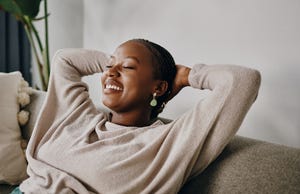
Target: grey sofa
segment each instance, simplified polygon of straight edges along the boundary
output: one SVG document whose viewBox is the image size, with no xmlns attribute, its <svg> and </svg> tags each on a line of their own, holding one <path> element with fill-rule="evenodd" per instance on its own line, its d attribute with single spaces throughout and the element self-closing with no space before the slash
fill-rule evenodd
<svg viewBox="0 0 300 194">
<path fill-rule="evenodd" d="M 257 193 L 272 194 L 277 193 L 300 194 L 300 149 L 296 148 L 293 148 L 239 136 L 235 136 L 231 142 L 227 146 L 218 158 L 203 172 L 186 183 L 181 190 L 179 194 L 216 193 Z M 35 91 L 31 97 L 31 103 L 28 108 L 31 113 L 31 118 L 28 124 L 23 129 L 23 134 L 24 138 L 29 139 L 40 108 L 45 96 L 45 92 Z M 10 193 L 16 186 L 5 185 L 1 184 L 0 187 L 0 194 Z"/>
</svg>

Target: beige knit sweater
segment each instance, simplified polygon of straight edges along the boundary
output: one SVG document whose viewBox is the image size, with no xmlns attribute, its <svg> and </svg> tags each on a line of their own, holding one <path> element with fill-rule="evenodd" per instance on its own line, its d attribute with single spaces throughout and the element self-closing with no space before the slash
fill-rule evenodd
<svg viewBox="0 0 300 194">
<path fill-rule="evenodd" d="M 177 193 L 181 187 L 188 179 L 204 170 L 220 153 L 238 129 L 247 112 L 257 96 L 260 83 L 260 74 L 255 70 L 238 66 L 228 65 L 195 65 L 189 75 L 189 81 L 191 86 L 197 89 L 207 89 L 211 91 L 205 98 L 200 100 L 192 109 L 170 123 L 164 124 L 159 120 L 150 126 L 140 127 L 125 127 L 109 122 L 106 114 L 98 111 L 89 97 L 87 85 L 81 81 L 82 76 L 90 75 L 102 71 L 108 60 L 107 56 L 101 52 L 81 49 L 65 49 L 57 52 L 52 63 L 52 71 L 46 99 L 38 119 L 27 150 L 28 168 L 29 178 L 20 185 L 21 192 L 30 193 L 78 193 L 82 194 L 91 193 L 114 194 L 124 193 L 128 194 Z"/>
</svg>

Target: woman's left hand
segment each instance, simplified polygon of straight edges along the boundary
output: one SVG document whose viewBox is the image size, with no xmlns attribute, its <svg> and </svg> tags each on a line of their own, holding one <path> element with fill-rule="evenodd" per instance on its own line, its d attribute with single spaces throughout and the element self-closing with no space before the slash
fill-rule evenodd
<svg viewBox="0 0 300 194">
<path fill-rule="evenodd" d="M 188 67 L 183 65 L 178 64 L 176 65 L 177 69 L 177 72 L 173 83 L 173 87 L 171 92 L 167 100 L 168 101 L 170 100 L 180 92 L 182 88 L 183 88 L 190 85 L 188 79 L 189 73 L 191 69 L 191 68 Z"/>
</svg>

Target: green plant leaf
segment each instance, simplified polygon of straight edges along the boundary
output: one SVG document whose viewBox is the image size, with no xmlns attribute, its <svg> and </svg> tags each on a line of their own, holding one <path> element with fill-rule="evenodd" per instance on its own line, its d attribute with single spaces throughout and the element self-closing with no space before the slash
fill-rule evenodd
<svg viewBox="0 0 300 194">
<path fill-rule="evenodd" d="M 8 12 L 14 15 L 18 16 L 22 15 L 22 12 L 19 7 L 15 2 L 16 1 L 8 0 L 0 0 L 0 9 L 4 9 L 3 10 Z"/>
<path fill-rule="evenodd" d="M 17 2 L 21 9 L 24 15 L 26 15 L 30 17 L 30 18 L 34 18 L 38 15 L 39 11 L 40 4 L 41 0 L 14 0 Z"/>
<path fill-rule="evenodd" d="M 4 10 L 13 14 L 14 15 L 18 17 L 23 16 L 27 16 L 32 19 L 36 17 L 39 11 L 39 8 L 41 0 L 0 0 L 0 7 Z"/>
</svg>

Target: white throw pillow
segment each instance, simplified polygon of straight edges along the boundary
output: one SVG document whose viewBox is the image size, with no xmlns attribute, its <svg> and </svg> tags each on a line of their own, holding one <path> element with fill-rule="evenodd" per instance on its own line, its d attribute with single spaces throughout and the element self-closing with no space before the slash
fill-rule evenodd
<svg viewBox="0 0 300 194">
<path fill-rule="evenodd" d="M 1 93 L 0 98 L 0 183 L 18 184 L 27 177 L 26 170 L 27 164 L 24 153 L 21 147 L 21 131 L 18 122 L 17 116 L 20 109 L 20 106 L 18 102 L 18 93 L 19 85 L 23 79 L 20 72 L 14 72 L 10 73 L 0 73 L 0 89 Z"/>
</svg>

